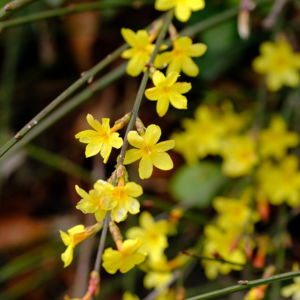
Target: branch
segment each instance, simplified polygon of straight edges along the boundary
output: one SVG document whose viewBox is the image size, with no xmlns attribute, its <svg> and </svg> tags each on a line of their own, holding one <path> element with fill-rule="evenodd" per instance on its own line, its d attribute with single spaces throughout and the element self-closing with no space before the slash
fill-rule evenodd
<svg viewBox="0 0 300 300">
<path fill-rule="evenodd" d="M 0 10 L 0 19 L 5 17 L 11 14 L 17 10 L 35 1 L 36 0 L 14 0 L 4 5 Z"/>
<path fill-rule="evenodd" d="M 86 11 L 91 11 L 99 9 L 127 6 L 132 4 L 132 0 L 124 1 L 123 0 L 119 2 L 117 1 L 110 2 L 112 1 L 103 1 L 95 2 L 80 4 L 71 4 L 65 7 L 56 9 L 52 9 L 32 14 L 25 16 L 19 17 L 5 21 L 0 22 L 0 31 L 7 28 L 12 27 L 23 25 L 23 24 L 35 22 L 51 18 L 63 16 L 71 14 L 74 14 Z M 34 0 L 29 0 L 32 1 Z"/>
<path fill-rule="evenodd" d="M 199 300 L 214 299 L 223 296 L 231 294 L 237 292 L 250 289 L 251 288 L 267 284 L 272 284 L 272 283 L 290 279 L 300 276 L 300 271 L 296 271 L 294 272 L 290 272 L 284 273 L 267 278 L 260 279 L 251 281 L 247 281 L 247 280 L 240 281 L 240 284 L 229 287 L 200 295 L 188 298 L 185 300 Z"/>
</svg>

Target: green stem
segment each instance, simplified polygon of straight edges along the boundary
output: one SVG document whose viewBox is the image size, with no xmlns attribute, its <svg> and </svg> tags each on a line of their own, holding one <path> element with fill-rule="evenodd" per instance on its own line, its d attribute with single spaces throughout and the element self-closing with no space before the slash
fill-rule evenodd
<svg viewBox="0 0 300 300">
<path fill-rule="evenodd" d="M 32 158 L 53 168 L 72 176 L 90 183 L 94 181 L 90 173 L 90 172 L 75 164 L 71 161 L 65 158 L 58 155 L 52 153 L 44 149 L 37 146 L 32 145 L 28 145 L 26 148 L 28 155 Z"/>
<path fill-rule="evenodd" d="M 93 79 L 93 77 L 121 55 L 121 54 L 127 47 L 127 45 L 123 45 L 117 49 L 106 57 L 106 58 L 102 60 L 87 72 L 83 73 L 81 78 L 76 81 L 48 105 L 41 111 L 30 121 L 11 139 L 3 146 L 0 149 L 0 158 L 11 148 L 17 143 L 19 143 L 24 137 L 30 131 L 43 119 L 68 97 L 81 87 L 85 83 Z"/>
<path fill-rule="evenodd" d="M 59 109 L 55 111 L 50 115 L 39 123 L 21 139 L 18 142 L 5 156 L 0 157 L 0 163 L 4 161 L 9 154 L 14 152 L 18 150 L 24 146 L 37 136 L 48 128 L 64 116 L 69 112 L 88 99 L 92 97 L 96 92 L 104 88 L 119 78 L 124 74 L 125 70 L 125 64 L 122 65 L 99 79 L 94 83 L 80 93 L 76 96 L 70 99 L 70 101 L 65 103 L 66 104 L 61 105 Z"/>
<path fill-rule="evenodd" d="M 36 0 L 14 0 L 4 5 L 0 10 L 0 19 L 5 17 L 11 14 L 17 10 L 35 1 Z"/>
<path fill-rule="evenodd" d="M 102 255 L 104 250 L 105 244 L 106 239 L 109 225 L 110 219 L 110 213 L 107 213 L 105 217 L 100 239 L 98 249 L 96 258 L 93 271 L 94 270 L 98 272 L 100 271 L 102 259 Z"/>
<path fill-rule="evenodd" d="M 251 288 L 259 286 L 266 284 L 272 284 L 272 283 L 290 279 L 300 276 L 300 271 L 296 271 L 294 272 L 290 272 L 284 273 L 270 277 L 251 281 L 243 281 L 243 284 L 240 284 L 229 287 L 211 292 L 196 296 L 185 299 L 187 300 L 200 300 L 213 299 L 227 295 L 237 292 L 250 289 Z"/>
<path fill-rule="evenodd" d="M 99 9 L 118 7 L 125 6 L 132 4 L 132 0 L 126 1 L 103 1 L 95 2 L 80 4 L 71 4 L 66 7 L 48 10 L 36 13 L 26 16 L 19 17 L 5 21 L 0 22 L 0 31 L 7 28 L 17 26 L 23 25 L 23 24 L 35 22 L 55 17 L 64 16 L 70 14 L 78 13 L 86 11 L 91 11 Z"/>
</svg>

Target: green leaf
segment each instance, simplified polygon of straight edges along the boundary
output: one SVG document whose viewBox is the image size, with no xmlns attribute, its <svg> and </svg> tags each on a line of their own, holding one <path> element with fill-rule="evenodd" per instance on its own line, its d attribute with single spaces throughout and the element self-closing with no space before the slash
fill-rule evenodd
<svg viewBox="0 0 300 300">
<path fill-rule="evenodd" d="M 214 163 L 206 162 L 200 162 L 195 165 L 186 165 L 180 168 L 172 179 L 171 182 L 171 191 L 175 199 L 187 206 L 191 206 L 201 208 L 207 207 L 220 188 L 225 183 L 226 179 L 221 172 L 220 166 Z"/>
</svg>

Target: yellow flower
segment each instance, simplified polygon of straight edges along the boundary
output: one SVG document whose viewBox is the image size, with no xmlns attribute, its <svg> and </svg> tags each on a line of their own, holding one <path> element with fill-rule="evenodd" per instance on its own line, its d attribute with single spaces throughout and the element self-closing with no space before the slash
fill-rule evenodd
<svg viewBox="0 0 300 300">
<path fill-rule="evenodd" d="M 148 34 L 146 30 L 138 30 L 136 34 L 130 29 L 122 28 L 121 32 L 123 37 L 126 41 L 131 47 L 130 49 L 126 50 L 122 53 L 122 57 L 129 60 L 127 67 L 127 73 L 133 77 L 137 76 L 142 72 L 145 67 L 145 64 L 149 62 L 150 57 L 154 49 L 154 45 L 152 43 L 153 37 Z"/>
<path fill-rule="evenodd" d="M 151 215 L 147 212 L 143 212 L 139 219 L 141 227 L 133 227 L 128 230 L 127 234 L 128 238 L 132 239 L 137 238 L 142 242 L 141 250 L 147 253 L 150 260 L 155 261 L 160 259 L 164 251 L 168 245 L 167 237 L 166 236 L 168 232 L 168 224 L 167 220 L 155 221 Z"/>
<path fill-rule="evenodd" d="M 197 57 L 202 56 L 206 51 L 208 47 L 204 44 L 200 43 L 192 44 L 192 40 L 188 37 L 179 37 L 173 41 L 173 48 L 171 51 L 167 51 L 161 54 L 156 57 L 154 65 L 158 68 L 162 68 L 166 65 L 168 65 L 167 74 L 174 72 L 180 73 L 182 71 L 187 75 L 193 77 L 197 76 L 199 72 L 199 68 L 190 57 Z"/>
<path fill-rule="evenodd" d="M 98 180 L 94 185 L 94 189 L 90 190 L 88 193 L 76 185 L 75 187 L 76 191 L 82 198 L 75 207 L 80 210 L 85 214 L 90 213 L 94 213 L 95 217 L 98 222 L 103 220 L 106 214 L 106 212 L 114 208 L 117 204 L 117 200 L 112 197 L 112 193 L 114 188 L 111 184 L 101 180 Z"/>
<path fill-rule="evenodd" d="M 202 255 L 206 257 L 215 258 L 220 258 L 229 261 L 233 263 L 227 263 L 218 261 L 208 260 L 202 260 L 202 264 L 206 275 L 211 280 L 216 278 L 219 272 L 224 275 L 228 273 L 233 270 L 240 270 L 244 267 L 241 265 L 246 263 L 246 256 L 243 250 L 243 239 L 235 234 L 236 232 L 224 230 L 216 226 L 212 225 L 207 225 L 205 228 L 204 233 L 206 237 L 204 244 L 203 251 Z"/>
<path fill-rule="evenodd" d="M 282 158 L 285 155 L 288 148 L 297 146 L 299 143 L 299 137 L 297 133 L 287 131 L 287 127 L 285 121 L 279 116 L 274 116 L 271 121 L 270 128 L 261 131 L 259 138 L 259 145 L 260 153 L 263 158 L 270 157 L 274 157 L 278 159 Z"/>
<path fill-rule="evenodd" d="M 135 295 L 131 294 L 131 293 L 126 291 L 123 295 L 122 300 L 139 300 L 139 297 Z"/>
<path fill-rule="evenodd" d="M 132 214 L 137 214 L 140 210 L 140 205 L 138 200 L 134 198 L 142 195 L 143 191 L 141 186 L 133 182 L 129 182 L 122 186 L 114 187 L 112 193 L 112 199 L 116 202 L 116 206 L 112 209 L 111 214 L 111 219 L 117 222 L 120 222 L 126 219 L 128 212 Z"/>
<path fill-rule="evenodd" d="M 153 271 L 149 271 L 151 272 L 147 272 L 146 276 L 144 278 L 144 284 L 145 288 L 150 289 L 154 288 L 157 289 L 161 288 L 162 287 L 168 283 L 171 280 L 172 276 L 172 272 L 165 272 Z"/>
<path fill-rule="evenodd" d="M 258 162 L 258 157 L 255 150 L 255 144 L 253 140 L 250 136 L 246 135 L 244 136 L 235 136 L 225 139 L 223 145 L 222 154 L 224 161 L 222 167 L 223 171 L 225 175 L 233 177 L 242 176 L 250 173 L 252 169 Z"/>
<path fill-rule="evenodd" d="M 64 267 L 66 267 L 70 265 L 73 259 L 73 253 L 75 246 L 91 236 L 97 232 L 101 229 L 101 224 L 98 223 L 94 225 L 89 227 L 86 227 L 85 229 L 84 225 L 77 225 L 71 228 L 67 231 L 67 233 L 60 231 L 61 238 L 63 242 L 67 247 L 65 251 L 61 254 L 61 258 L 64 263 Z"/>
<path fill-rule="evenodd" d="M 300 81 L 299 71 L 300 67 L 300 53 L 294 53 L 291 46 L 285 39 L 280 39 L 276 42 L 266 42 L 262 44 L 260 48 L 261 56 L 257 57 L 253 62 L 253 67 L 256 72 L 266 75 L 266 83 L 268 88 L 272 91 L 276 91 L 280 89 L 284 85 L 291 87 L 296 87 L 299 85 Z"/>
<path fill-rule="evenodd" d="M 124 164 L 129 164 L 141 159 L 139 165 L 139 175 L 141 179 L 145 179 L 150 177 L 153 171 L 153 165 L 157 168 L 163 170 L 169 170 L 173 168 L 173 163 L 170 157 L 166 152 L 174 147 L 174 140 L 169 140 L 157 143 L 161 135 L 161 130 L 159 126 L 152 124 L 146 128 L 144 135 L 139 135 L 137 131 L 130 131 L 128 135 L 128 140 L 129 144 L 137 148 L 128 150 L 125 155 Z"/>
<path fill-rule="evenodd" d="M 300 300 L 300 277 L 296 277 L 292 280 L 295 281 L 291 284 L 286 286 L 281 289 L 281 294 L 282 296 L 287 298 L 292 297 L 293 300 Z"/>
<path fill-rule="evenodd" d="M 82 131 L 75 135 L 75 138 L 79 139 L 80 142 L 87 144 L 85 152 L 86 157 L 90 157 L 95 155 L 99 153 L 103 158 L 103 162 L 106 163 L 108 159 L 112 149 L 112 147 L 119 149 L 122 145 L 123 141 L 121 137 L 119 137 L 119 133 L 112 131 L 109 124 L 110 120 L 109 118 L 102 118 L 102 125 L 98 120 L 94 119 L 92 115 L 88 114 L 87 117 L 87 123 L 95 130 L 86 130 Z"/>
<path fill-rule="evenodd" d="M 179 74 L 175 72 L 171 72 L 170 74 L 165 77 L 160 71 L 156 71 L 153 75 L 153 82 L 155 87 L 147 89 L 145 92 L 146 97 L 150 100 L 158 102 L 156 107 L 158 115 L 161 117 L 165 115 L 169 107 L 170 102 L 175 108 L 180 109 L 187 109 L 187 98 L 181 94 L 187 93 L 191 88 L 191 84 L 186 82 L 176 82 L 178 78 Z"/>
<path fill-rule="evenodd" d="M 291 155 L 283 158 L 280 163 L 276 165 L 269 161 L 265 162 L 259 169 L 257 173 L 257 177 L 259 185 L 263 193 L 267 196 L 270 203 L 275 205 L 279 205 L 286 201 L 290 206 L 294 207 L 300 204 L 300 173 L 298 169 L 299 162 L 297 157 Z"/>
<path fill-rule="evenodd" d="M 162 11 L 171 10 L 169 9 L 175 8 L 175 15 L 178 20 L 182 22 L 185 22 L 190 18 L 192 11 L 197 11 L 205 8 L 205 4 L 204 0 L 156 0 L 155 5 L 155 9 Z"/>
<path fill-rule="evenodd" d="M 253 224 L 259 220 L 259 216 L 257 212 L 250 208 L 249 203 L 249 197 L 248 193 L 244 193 L 241 199 L 226 198 L 224 197 L 218 197 L 213 200 L 213 205 L 217 212 L 218 212 L 218 216 L 216 222 L 217 225 L 224 229 L 232 231 L 237 233 L 243 231 L 248 233 L 252 233 L 254 228 Z"/>
<path fill-rule="evenodd" d="M 136 239 L 130 239 L 123 242 L 121 249 L 117 250 L 110 248 L 106 249 L 103 255 L 103 267 L 108 273 L 113 274 L 120 270 L 121 273 L 125 273 L 132 269 L 136 265 L 140 264 L 144 261 L 146 257 L 144 253 L 140 251 L 141 245 L 142 245 L 140 241 Z"/>
</svg>

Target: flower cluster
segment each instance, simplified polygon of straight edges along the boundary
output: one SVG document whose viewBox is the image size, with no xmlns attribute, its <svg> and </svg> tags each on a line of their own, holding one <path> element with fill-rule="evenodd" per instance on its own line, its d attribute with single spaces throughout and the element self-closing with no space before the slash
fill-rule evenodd
<svg viewBox="0 0 300 300">
<path fill-rule="evenodd" d="M 283 86 L 295 87 L 299 86 L 300 82 L 300 54 L 294 52 L 290 44 L 284 39 L 280 38 L 274 43 L 269 41 L 262 44 L 260 48 L 261 55 L 253 61 L 253 67 L 256 72 L 266 75 L 266 82 L 267 86 L 270 91 L 277 91 Z"/>
</svg>

